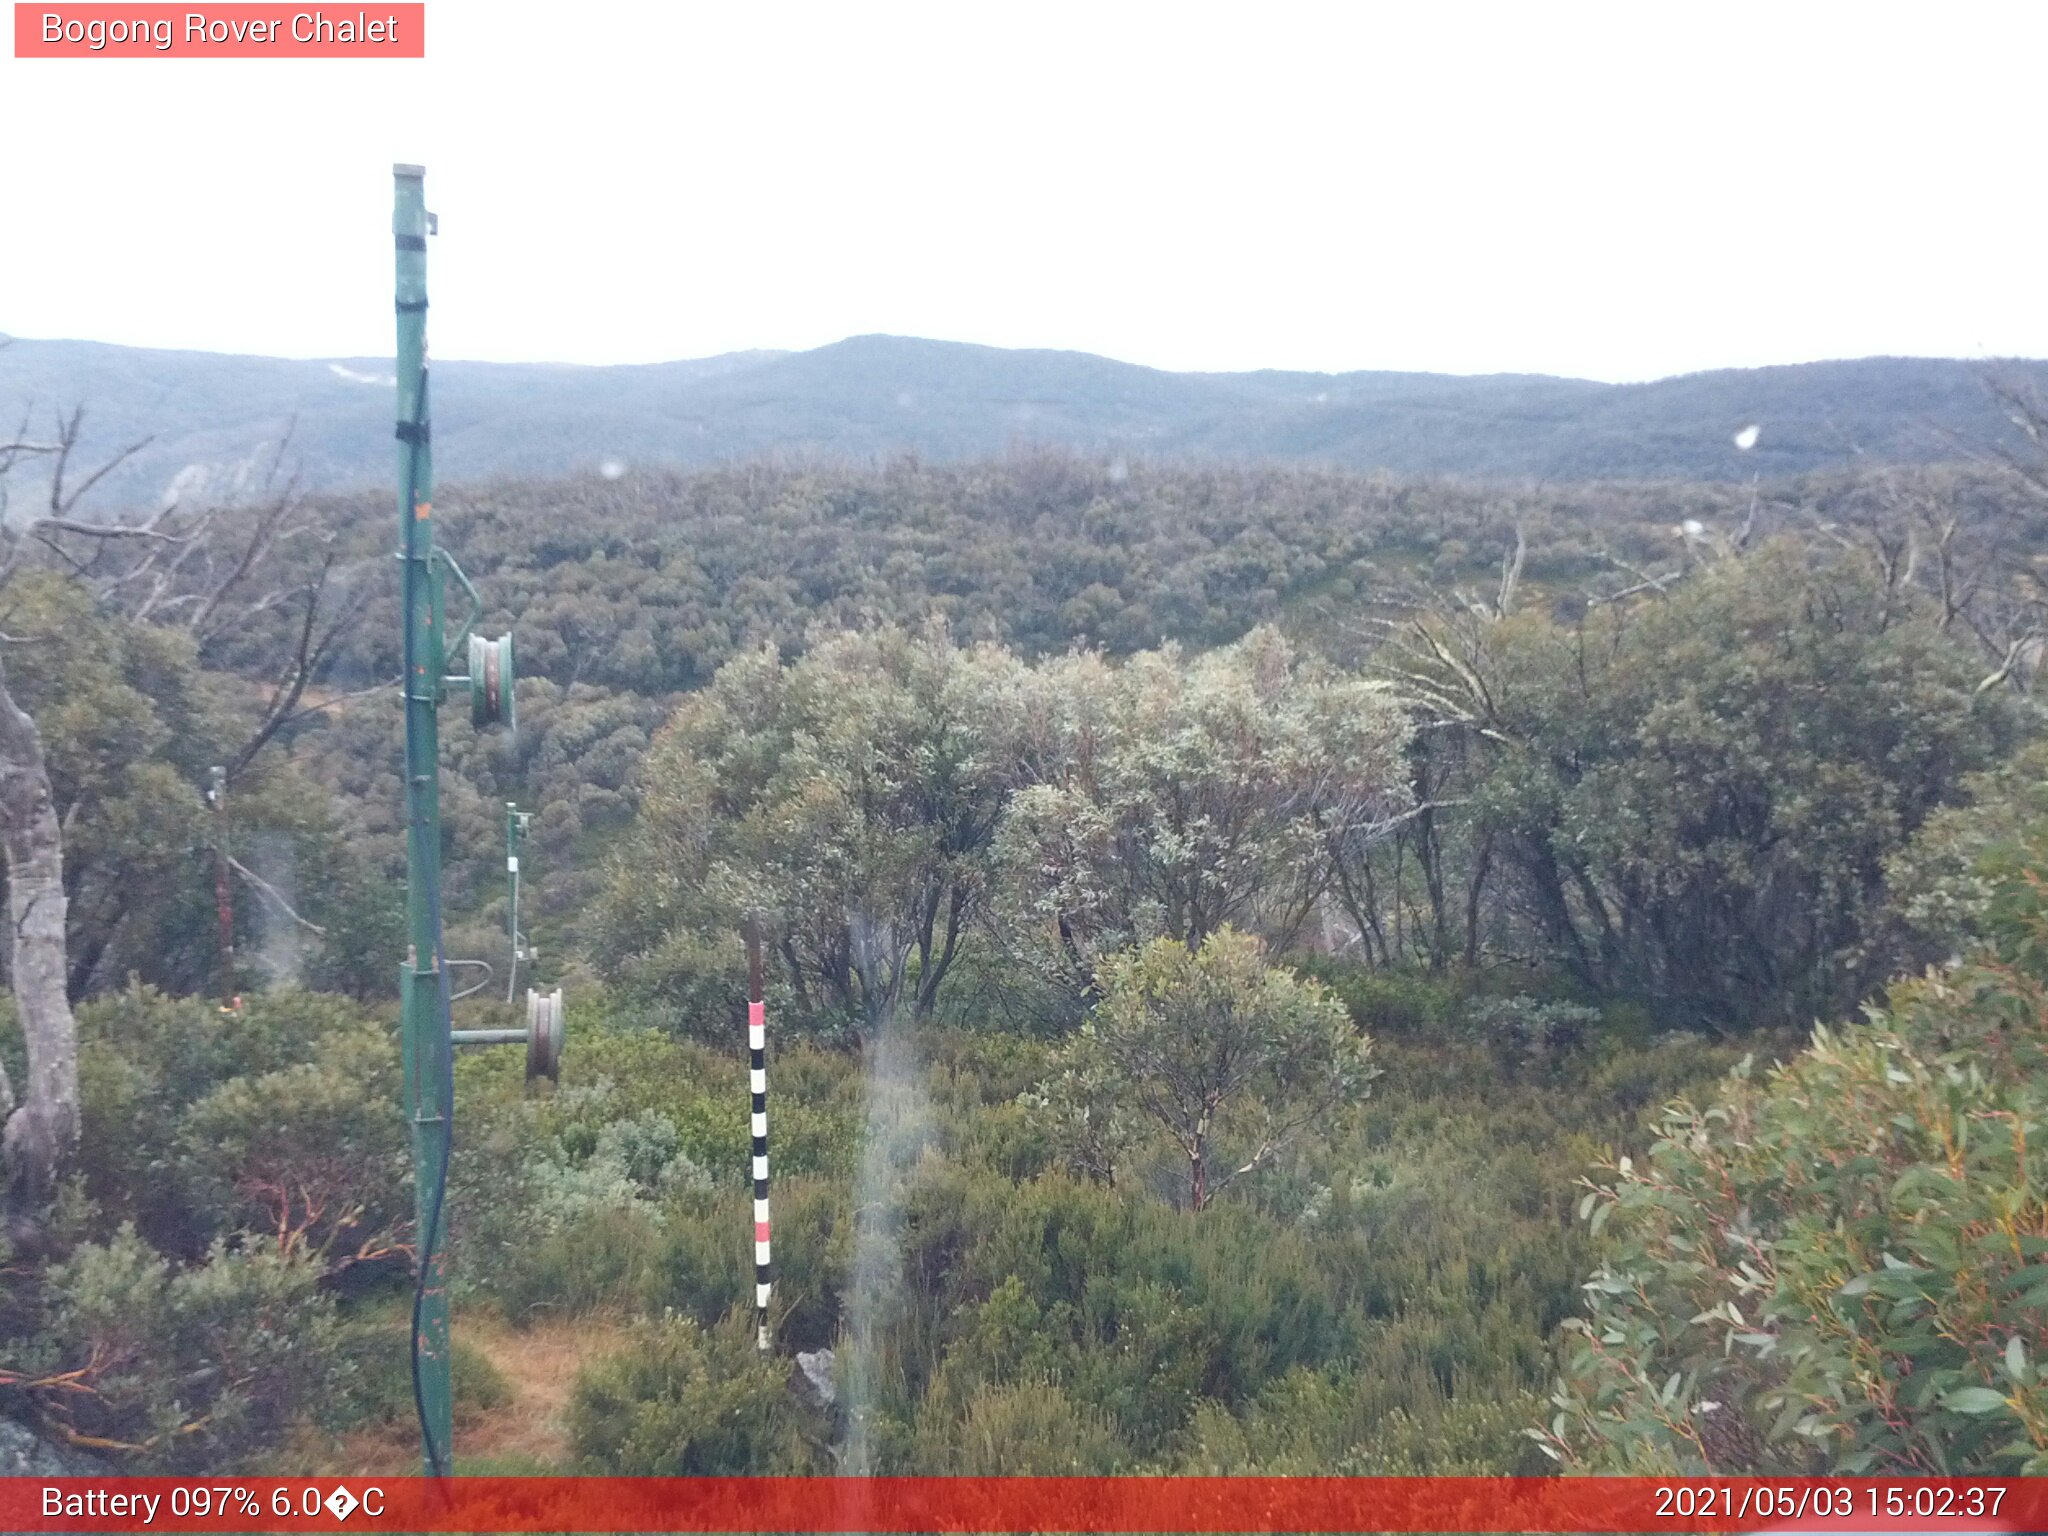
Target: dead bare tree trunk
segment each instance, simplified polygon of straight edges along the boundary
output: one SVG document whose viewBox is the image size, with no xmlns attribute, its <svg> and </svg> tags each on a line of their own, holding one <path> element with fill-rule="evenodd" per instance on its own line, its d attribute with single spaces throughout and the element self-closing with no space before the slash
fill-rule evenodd
<svg viewBox="0 0 2048 1536">
<path fill-rule="evenodd" d="M 61 834 L 39 731 L 8 690 L 0 668 L 0 840 L 4 840 L 11 924 L 10 979 L 25 1043 L 27 1069 L 20 1103 L 15 1103 L 12 1086 L 0 1075 L 5 1127 L 0 1136 L 0 1158 L 10 1207 L 18 1213 L 34 1208 L 53 1194 L 59 1170 L 75 1151 L 79 1140 L 79 1098 L 76 1030 L 67 995 L 66 915 Z"/>
</svg>

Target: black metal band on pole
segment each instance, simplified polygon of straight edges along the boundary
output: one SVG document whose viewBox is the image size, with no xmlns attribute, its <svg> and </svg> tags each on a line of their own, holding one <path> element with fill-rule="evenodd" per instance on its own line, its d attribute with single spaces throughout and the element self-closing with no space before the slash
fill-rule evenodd
<svg viewBox="0 0 2048 1536">
<path fill-rule="evenodd" d="M 761 926 L 758 915 L 749 915 L 743 928 L 748 964 L 748 1034 L 754 1204 L 757 1349 L 765 1354 L 772 1348 L 768 1312 L 772 1289 L 772 1266 L 766 1097 L 765 1015 Z"/>
</svg>

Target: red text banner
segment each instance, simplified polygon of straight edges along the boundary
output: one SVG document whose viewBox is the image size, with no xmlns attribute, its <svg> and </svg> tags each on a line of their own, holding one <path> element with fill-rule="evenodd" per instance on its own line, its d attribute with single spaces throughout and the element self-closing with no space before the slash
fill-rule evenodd
<svg viewBox="0 0 2048 1536">
<path fill-rule="evenodd" d="M 1431 1532 L 2048 1531 L 2048 1479 L 1246 1478 L 476 1478 L 220 1479 L 0 1479 L 0 1528 L 12 1532 L 845 1532 Z"/>
<path fill-rule="evenodd" d="M 205 5 L 20 3 L 14 3 L 14 51 L 16 58 L 423 58 L 425 54 L 425 3 L 386 3 L 324 6 L 235 3 Z"/>
</svg>

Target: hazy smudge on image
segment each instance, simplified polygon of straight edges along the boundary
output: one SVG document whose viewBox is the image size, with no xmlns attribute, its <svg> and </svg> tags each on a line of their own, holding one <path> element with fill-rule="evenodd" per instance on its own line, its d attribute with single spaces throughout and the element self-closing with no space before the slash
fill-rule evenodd
<svg viewBox="0 0 2048 1536">
<path fill-rule="evenodd" d="M 297 986 L 303 962 L 303 935 L 298 925 L 272 900 L 259 899 L 253 902 L 253 919 L 257 940 L 257 951 L 268 986 Z M 295 847 L 291 838 L 281 833 L 264 833 L 255 838 L 251 851 L 252 867 L 293 910 L 297 910 Z"/>
<path fill-rule="evenodd" d="M 928 1109 L 918 1076 L 915 1044 L 895 1005 L 891 986 L 887 1003 L 872 1009 L 863 1051 L 866 1113 L 856 1184 L 854 1256 L 848 1283 L 843 1377 L 847 1439 L 840 1471 L 862 1477 L 872 1472 L 874 1412 L 895 1367 L 886 1353 L 886 1337 L 902 1301 L 901 1211 L 917 1158 L 928 1133 Z M 852 923 L 856 963 L 871 988 L 900 970 L 887 926 L 857 916 Z"/>
</svg>

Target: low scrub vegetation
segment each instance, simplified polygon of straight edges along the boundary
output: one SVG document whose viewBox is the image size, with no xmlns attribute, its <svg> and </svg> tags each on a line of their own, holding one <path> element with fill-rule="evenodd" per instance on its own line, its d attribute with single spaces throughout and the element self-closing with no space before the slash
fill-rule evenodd
<svg viewBox="0 0 2048 1536">
<path fill-rule="evenodd" d="M 525 1085 L 516 1050 L 460 1058 L 447 1235 L 457 1317 L 580 1328 L 604 1343 L 557 1382 L 561 1465 L 617 1473 L 2048 1471 L 2041 1356 L 2046 841 L 2020 612 L 1974 607 L 1900 559 L 1867 485 L 1814 492 L 1837 537 L 1681 529 L 1675 563 L 1664 513 L 1733 515 L 1721 490 L 1622 516 L 1609 490 L 1502 524 L 1491 502 L 1340 477 L 1139 476 L 1129 485 L 1043 464 L 838 479 L 716 473 L 688 483 L 688 517 L 722 526 L 770 494 L 782 533 L 890 518 L 899 561 L 862 574 L 835 543 L 761 589 L 752 626 L 637 503 L 543 551 L 517 493 L 485 495 L 464 523 L 544 633 L 518 742 L 487 746 L 450 717 L 449 831 L 472 854 L 499 848 L 505 799 L 533 807 L 541 981 L 568 981 L 570 1038 L 559 1084 Z M 0 1285 L 0 1407 L 134 1471 L 280 1467 L 304 1434 L 399 1433 L 405 1420 L 414 1202 L 392 1008 L 396 739 L 384 715 L 307 718 L 239 782 L 229 831 L 193 801 L 212 730 L 249 716 L 239 637 L 193 642 L 136 613 L 105 624 L 62 572 L 35 571 L 7 622 L 80 637 L 74 680 L 40 648 L 9 673 L 40 715 L 69 848 L 81 1135 L 54 1193 L 14 1212 Z M 756 1351 L 742 919 L 765 928 L 776 1277 L 772 1353 Z M 447 891 L 452 952 L 499 954 L 506 915 L 494 868 L 455 861 Z M 456 1356 L 464 1427 L 532 1394 L 467 1345 Z M 947 551 L 920 535 L 978 496 L 993 530 Z M 220 945 L 214 874 L 249 894 Z M 21 1031 L 7 1019 L 0 1066 L 26 1082 Z M 457 1022 L 503 1026 L 513 1010 L 478 996 Z M 1939 546 L 1956 570 L 1999 551 L 1964 538 Z M 1056 524 L 1041 572 L 1016 553 Z"/>
</svg>

